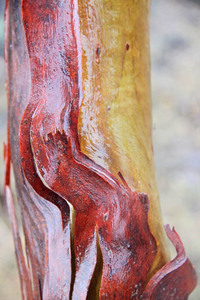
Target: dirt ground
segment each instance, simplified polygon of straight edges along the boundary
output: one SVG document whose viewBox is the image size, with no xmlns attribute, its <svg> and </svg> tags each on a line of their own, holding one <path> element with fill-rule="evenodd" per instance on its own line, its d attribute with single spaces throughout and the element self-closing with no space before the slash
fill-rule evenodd
<svg viewBox="0 0 200 300">
<path fill-rule="evenodd" d="M 164 222 L 175 227 L 182 239 L 189 257 L 195 266 L 198 275 L 200 278 L 200 240 L 199 236 L 200 228 L 200 95 L 199 91 L 200 65 L 200 8 L 199 1 L 185 0 L 152 0 L 151 19 L 151 48 L 152 72 L 153 127 L 154 149 L 158 184 Z M 20 300 L 19 284 L 15 261 L 12 237 L 6 213 L 0 206 L 0 299 L 9 300 Z M 4 89 L 5 73 L 5 67 L 3 57 L 3 0 L 0 4 L 0 198 L 3 199 L 3 169 L 2 144 L 6 139 L 6 94 Z M 200 285 L 191 296 L 190 300 L 198 300 L 200 293 Z"/>
</svg>

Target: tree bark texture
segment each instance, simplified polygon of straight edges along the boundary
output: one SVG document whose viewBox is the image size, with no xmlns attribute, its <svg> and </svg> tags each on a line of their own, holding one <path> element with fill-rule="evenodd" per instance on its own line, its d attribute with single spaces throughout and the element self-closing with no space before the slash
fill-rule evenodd
<svg viewBox="0 0 200 300">
<path fill-rule="evenodd" d="M 165 232 L 161 217 L 154 170 L 151 129 L 150 65 L 149 60 L 149 0 L 129 0 L 125 1 L 103 0 L 94 1 L 60 0 L 8 0 L 6 6 L 6 48 L 8 107 L 8 144 L 5 148 L 6 174 L 5 179 L 5 189 L 9 213 L 12 226 L 21 283 L 23 299 L 186 299 L 196 285 L 196 277 L 193 267 L 187 258 L 182 244 L 174 229 L 166 228 L 167 235 L 177 248 L 177 257 L 170 262 Z M 10 189 L 10 159 L 14 170 L 18 202 L 20 206 L 25 240 L 25 254 L 21 244 L 12 196 Z"/>
</svg>

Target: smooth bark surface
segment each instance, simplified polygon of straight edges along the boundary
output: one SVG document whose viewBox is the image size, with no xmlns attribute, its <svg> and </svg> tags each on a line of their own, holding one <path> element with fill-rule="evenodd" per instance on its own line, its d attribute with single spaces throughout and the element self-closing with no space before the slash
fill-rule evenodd
<svg viewBox="0 0 200 300">
<path fill-rule="evenodd" d="M 119 1 L 60 1 L 26 0 L 16 2 L 11 0 L 6 4 L 6 51 L 8 98 L 9 104 L 8 117 L 9 137 L 8 145 L 5 150 L 6 167 L 6 195 L 12 225 L 24 299 L 155 299 L 165 287 L 168 291 L 165 299 L 172 299 L 171 290 L 178 299 L 182 294 L 186 298 L 195 286 L 196 278 L 192 267 L 185 255 L 183 247 L 176 234 L 167 229 L 167 234 L 176 246 L 178 253 L 175 263 L 171 262 L 162 267 L 167 261 L 169 255 L 160 213 L 155 180 L 151 136 L 151 109 L 149 75 L 149 40 L 148 33 L 149 1 L 127 1 L 125 5 Z M 26 246 L 26 255 L 22 250 L 10 188 L 10 152 L 15 176 L 18 199 L 21 210 Z M 181 251 L 183 259 L 178 263 Z M 181 281 L 181 285 L 176 287 L 177 281 Z"/>
</svg>

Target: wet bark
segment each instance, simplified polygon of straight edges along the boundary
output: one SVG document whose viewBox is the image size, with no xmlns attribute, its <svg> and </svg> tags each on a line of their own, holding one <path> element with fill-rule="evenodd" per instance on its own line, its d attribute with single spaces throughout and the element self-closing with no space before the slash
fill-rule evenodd
<svg viewBox="0 0 200 300">
<path fill-rule="evenodd" d="M 6 48 L 8 107 L 8 144 L 5 148 L 6 174 L 5 179 L 5 189 L 9 214 L 11 221 L 20 276 L 23 299 L 161 299 L 186 299 L 196 285 L 196 276 L 192 266 L 186 256 L 182 243 L 174 230 L 166 229 L 167 234 L 177 248 L 177 257 L 170 263 L 165 233 L 161 220 L 154 169 L 151 135 L 151 111 L 149 69 L 149 36 L 148 31 L 149 3 L 145 1 L 127 1 L 125 5 L 119 1 L 78 2 L 74 0 L 66 1 L 46 1 L 28 0 L 18 1 L 8 0 L 6 6 Z M 10 160 L 13 167 L 15 177 L 17 196 L 21 211 L 26 248 L 24 253 L 21 243 L 10 186 Z"/>
</svg>

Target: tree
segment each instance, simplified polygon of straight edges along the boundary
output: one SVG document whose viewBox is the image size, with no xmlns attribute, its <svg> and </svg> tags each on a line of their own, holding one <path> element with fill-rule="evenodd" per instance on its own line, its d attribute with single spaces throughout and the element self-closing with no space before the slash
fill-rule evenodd
<svg viewBox="0 0 200 300">
<path fill-rule="evenodd" d="M 9 0 L 6 6 L 6 51 L 8 98 L 8 144 L 5 150 L 6 169 L 5 186 L 8 208 L 12 226 L 21 281 L 23 299 L 140 299 L 165 299 L 186 298 L 196 285 L 196 276 L 193 268 L 185 254 L 183 246 L 176 232 L 166 227 L 167 234 L 177 248 L 177 257 L 169 263 L 169 254 L 161 218 L 154 169 L 151 133 L 151 110 L 149 68 L 149 1 L 82 1 L 71 0 L 63 1 L 24 0 L 20 2 Z M 14 170 L 18 200 L 21 210 L 26 247 L 26 254 L 22 248 L 10 188 L 10 159 Z"/>
</svg>

